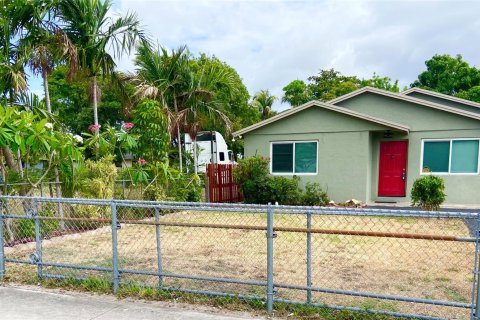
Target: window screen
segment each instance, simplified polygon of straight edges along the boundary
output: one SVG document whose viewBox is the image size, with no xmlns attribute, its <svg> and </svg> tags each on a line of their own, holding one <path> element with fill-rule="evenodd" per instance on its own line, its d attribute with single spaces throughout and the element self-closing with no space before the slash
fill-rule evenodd
<svg viewBox="0 0 480 320">
<path fill-rule="evenodd" d="M 478 140 L 453 140 L 452 143 L 452 149 L 451 172 L 454 173 L 476 173 L 478 170 L 478 164 L 479 142 Z"/>
<path fill-rule="evenodd" d="M 295 173 L 315 173 L 317 170 L 317 143 L 313 142 L 308 142 L 304 143 L 295 143 Z"/>
<path fill-rule="evenodd" d="M 293 143 L 278 143 L 272 145 L 272 173 L 293 173 Z"/>
<path fill-rule="evenodd" d="M 423 160 L 423 169 L 429 172 L 449 172 L 449 163 L 450 145 L 450 141 L 424 141 Z"/>
</svg>

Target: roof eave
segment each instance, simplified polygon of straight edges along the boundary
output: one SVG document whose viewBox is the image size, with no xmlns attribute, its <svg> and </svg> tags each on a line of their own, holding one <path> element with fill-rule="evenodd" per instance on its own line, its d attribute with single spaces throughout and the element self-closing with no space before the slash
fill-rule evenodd
<svg viewBox="0 0 480 320">
<path fill-rule="evenodd" d="M 311 107 L 315 106 L 357 118 L 367 121 L 379 124 L 390 128 L 409 133 L 411 129 L 407 126 L 406 126 L 382 119 L 363 114 L 341 107 L 325 103 L 318 101 L 314 100 L 293 109 L 277 115 L 271 118 L 237 131 L 232 134 L 235 138 L 236 137 L 240 136 L 282 119 L 296 113 Z"/>
<path fill-rule="evenodd" d="M 475 107 L 476 108 L 480 108 L 480 103 L 448 95 L 428 90 L 415 87 L 414 87 L 399 93 L 402 95 L 407 96 L 411 93 L 417 92 L 418 93 L 427 95 L 441 99 L 443 99 L 455 102 L 469 106 Z"/>
<path fill-rule="evenodd" d="M 476 113 L 462 110 L 444 105 L 421 99 L 412 97 L 398 93 L 391 92 L 384 90 L 376 88 L 370 87 L 364 87 L 330 101 L 327 103 L 337 105 L 335 104 L 342 101 L 347 100 L 361 94 L 367 92 L 397 99 L 426 106 L 431 108 L 440 110 L 467 117 L 478 120 L 480 120 L 480 115 Z"/>
</svg>

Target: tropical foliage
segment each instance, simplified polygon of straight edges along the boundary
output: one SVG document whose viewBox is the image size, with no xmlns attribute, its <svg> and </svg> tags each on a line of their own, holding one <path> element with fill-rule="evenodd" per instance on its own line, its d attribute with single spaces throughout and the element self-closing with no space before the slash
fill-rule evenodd
<svg viewBox="0 0 480 320">
<path fill-rule="evenodd" d="M 237 130 L 273 116 L 278 98 L 268 90 L 260 90 L 251 97 L 241 78 L 234 68 L 215 56 L 191 54 L 186 45 L 170 50 L 152 43 L 134 13 L 113 17 L 111 0 L 0 0 L 0 152 L 0 169 L 2 177 L 2 193 L 10 192 L 27 195 L 45 180 L 56 180 L 57 195 L 108 198 L 114 196 L 113 183 L 117 177 L 125 178 L 141 190 L 138 199 L 196 201 L 201 199 L 201 179 L 192 163 L 198 157 L 183 153 L 184 135 L 189 134 L 193 141 L 201 130 L 220 131 L 234 153 L 242 153 L 243 141 L 228 139 L 232 130 Z M 298 180 L 268 176 L 267 159 L 253 158 L 240 162 L 235 174 L 248 202 L 266 202 L 323 204 L 329 199 L 319 185 L 309 184 L 304 192 L 298 188 Z M 343 74 L 336 70 L 325 69 L 305 80 L 296 79 L 285 86 L 282 101 L 296 107 L 313 99 L 327 101 L 365 86 L 371 86 L 395 92 L 399 92 L 398 81 L 375 74 L 367 79 Z M 437 55 L 426 61 L 426 68 L 411 85 L 480 102 L 480 70 L 468 64 L 461 56 Z M 135 70 L 124 74 L 116 70 L 116 59 L 135 52 Z M 29 82 L 33 76 L 42 79 L 44 99 L 29 93 Z M 6 185 L 12 182 L 23 182 L 21 187 L 7 190 Z M 62 207 L 47 209 L 58 215 L 62 216 Z M 88 214 L 81 206 L 75 209 L 79 215 Z M 96 212 L 97 217 L 105 212 Z"/>
<path fill-rule="evenodd" d="M 420 74 L 417 80 L 412 83 L 410 87 L 418 87 L 439 92 L 445 94 L 459 97 L 465 99 L 480 102 L 480 69 L 469 65 L 460 54 L 455 57 L 448 55 L 436 55 L 425 62 L 427 69 Z"/>
<path fill-rule="evenodd" d="M 316 75 L 308 77 L 308 83 L 298 79 L 291 82 L 283 88 L 284 94 L 282 101 L 290 104 L 294 107 L 312 100 L 328 101 L 363 87 L 369 86 L 395 92 L 399 92 L 398 81 L 393 81 L 388 77 L 381 77 L 374 73 L 371 79 L 361 79 L 355 76 L 346 76 L 333 69 L 322 70 Z"/>
</svg>

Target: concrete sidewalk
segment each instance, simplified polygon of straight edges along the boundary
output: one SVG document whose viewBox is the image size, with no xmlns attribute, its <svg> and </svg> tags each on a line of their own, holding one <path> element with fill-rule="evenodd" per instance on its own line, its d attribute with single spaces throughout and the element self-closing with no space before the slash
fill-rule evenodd
<svg viewBox="0 0 480 320">
<path fill-rule="evenodd" d="M 66 319 L 71 320 L 162 320 L 184 319 L 213 320 L 225 319 L 230 320 L 255 319 L 247 314 L 239 313 L 229 313 L 213 308 L 183 304 L 177 304 L 165 302 L 152 302 L 128 300 L 117 300 L 114 296 L 102 295 L 92 295 L 79 293 L 63 292 L 56 290 L 49 290 L 37 287 L 23 286 L 0 286 L 0 319 L 17 320 L 62 320 Z"/>
</svg>

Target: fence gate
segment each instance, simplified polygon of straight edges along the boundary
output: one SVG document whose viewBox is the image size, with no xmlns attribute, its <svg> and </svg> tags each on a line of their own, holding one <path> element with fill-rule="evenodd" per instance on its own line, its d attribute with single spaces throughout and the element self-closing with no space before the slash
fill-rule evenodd
<svg viewBox="0 0 480 320">
<path fill-rule="evenodd" d="M 239 189 L 238 185 L 234 183 L 233 178 L 233 169 L 234 165 L 230 164 L 207 164 L 207 198 L 208 202 L 217 203 L 234 203 L 241 202 L 243 199 Z"/>
</svg>

